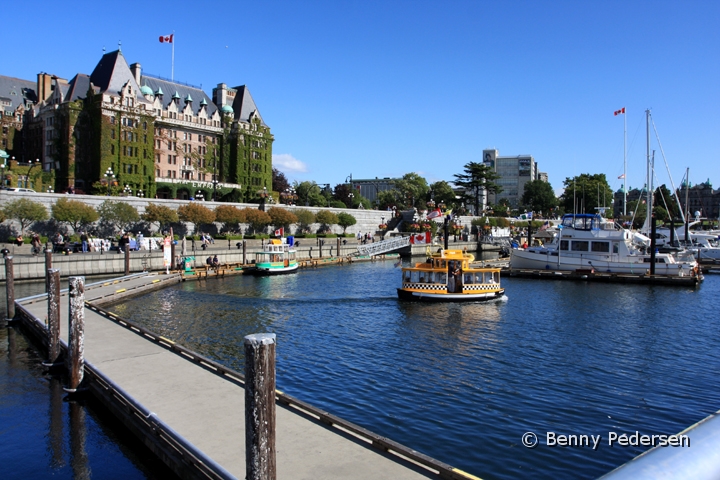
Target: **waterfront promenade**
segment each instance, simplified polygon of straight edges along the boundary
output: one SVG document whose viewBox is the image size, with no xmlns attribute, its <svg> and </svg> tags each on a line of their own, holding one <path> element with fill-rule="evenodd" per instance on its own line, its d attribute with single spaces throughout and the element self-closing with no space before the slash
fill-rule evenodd
<svg viewBox="0 0 720 480">
<path fill-rule="evenodd" d="M 132 399 L 205 455 L 220 467 L 214 475 L 245 478 L 245 460 L 244 391 L 241 380 L 225 373 L 225 377 L 214 373 L 211 363 L 190 359 L 190 353 L 177 354 L 173 341 L 128 328 L 116 317 L 90 305 L 85 310 L 85 326 L 84 353 L 92 391 L 111 383 L 120 387 L 126 401 Z M 370 442 L 351 428 L 327 426 L 333 421 L 330 415 L 313 415 L 311 410 L 298 409 L 289 398 L 278 392 L 276 449 L 278 478 L 291 479 L 409 479 L 437 477 L 438 472 L 384 451 L 394 443 L 378 437 Z M 85 302 L 106 305 L 138 292 L 180 282 L 179 275 L 141 274 L 87 286 Z M 48 309 L 45 294 L 18 301 L 20 315 L 37 331 L 43 331 Z M 405 451 L 443 469 L 445 475 L 454 478 L 476 478 L 408 449 Z M 61 297 L 61 338 L 67 344 L 68 296 L 64 291 Z M 197 476 L 192 469 L 176 463 L 170 466 L 183 477 Z M 154 437 L 162 436 L 152 429 L 142 433 L 144 443 L 153 449 Z M 163 458 L 163 446 L 157 452 Z"/>
</svg>

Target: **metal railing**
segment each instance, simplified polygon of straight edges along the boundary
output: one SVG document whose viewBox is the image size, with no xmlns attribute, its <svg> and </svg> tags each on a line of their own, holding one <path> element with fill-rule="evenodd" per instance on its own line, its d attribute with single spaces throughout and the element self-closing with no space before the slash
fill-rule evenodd
<svg viewBox="0 0 720 480">
<path fill-rule="evenodd" d="M 410 245 L 410 237 L 396 237 L 394 238 L 364 245 L 359 245 L 357 248 L 360 255 L 374 256 L 400 249 Z"/>
</svg>

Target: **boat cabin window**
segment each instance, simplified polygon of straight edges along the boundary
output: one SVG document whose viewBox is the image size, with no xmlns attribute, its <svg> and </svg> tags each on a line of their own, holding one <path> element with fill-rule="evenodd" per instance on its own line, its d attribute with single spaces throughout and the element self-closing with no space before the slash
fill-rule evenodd
<svg viewBox="0 0 720 480">
<path fill-rule="evenodd" d="M 410 282 L 411 278 L 411 271 L 409 270 L 407 270 L 403 272 L 403 282 L 408 283 Z"/>
<path fill-rule="evenodd" d="M 570 250 L 569 249 L 569 241 L 567 240 L 561 240 L 560 245 L 560 249 L 564 251 Z"/>
<path fill-rule="evenodd" d="M 475 279 L 474 283 L 480 284 L 484 283 L 483 277 L 483 273 L 481 272 L 476 272 L 475 275 Z"/>
<path fill-rule="evenodd" d="M 411 271 L 411 277 L 410 282 L 413 283 L 419 283 L 420 272 L 416 270 L 412 270 L 414 271 Z"/>
<path fill-rule="evenodd" d="M 618 252 L 619 254 L 619 246 L 617 242 L 613 242 L 613 253 L 617 254 Z"/>
<path fill-rule="evenodd" d="M 566 228 L 573 228 L 577 230 L 596 230 L 600 228 L 600 216 L 594 215 L 580 214 L 582 215 L 566 215 L 562 220 L 562 226 Z"/>
<path fill-rule="evenodd" d="M 591 251 L 596 252 L 609 253 L 610 249 L 609 248 L 609 242 L 603 242 L 593 241 L 591 245 Z"/>
<path fill-rule="evenodd" d="M 435 283 L 445 285 L 447 284 L 447 273 L 443 272 L 435 272 Z"/>
<path fill-rule="evenodd" d="M 658 258 L 656 256 L 655 260 L 655 263 L 666 263 L 665 260 L 665 258 Z M 651 263 L 651 259 L 649 258 L 644 258 L 643 261 L 645 263 Z"/>
<path fill-rule="evenodd" d="M 493 272 L 485 272 L 485 279 L 484 283 L 489 284 L 498 283 L 495 279 Z"/>
<path fill-rule="evenodd" d="M 463 283 L 466 284 L 473 284 L 474 282 L 474 275 L 471 273 L 465 273 L 463 276 Z"/>
<path fill-rule="evenodd" d="M 588 251 L 589 242 L 587 241 L 573 241 L 572 244 L 572 251 Z"/>
</svg>

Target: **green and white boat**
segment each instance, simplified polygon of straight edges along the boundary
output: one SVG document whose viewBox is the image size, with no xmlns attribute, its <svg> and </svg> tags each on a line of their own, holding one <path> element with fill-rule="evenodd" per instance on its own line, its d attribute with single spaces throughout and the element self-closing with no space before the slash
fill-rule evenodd
<svg viewBox="0 0 720 480">
<path fill-rule="evenodd" d="M 285 243 L 285 237 L 281 240 L 271 240 L 270 243 L 266 244 L 263 251 L 256 253 L 255 266 L 254 274 L 262 275 L 270 275 L 292 273 L 298 270 L 297 256 L 296 251 L 291 244 Z"/>
</svg>

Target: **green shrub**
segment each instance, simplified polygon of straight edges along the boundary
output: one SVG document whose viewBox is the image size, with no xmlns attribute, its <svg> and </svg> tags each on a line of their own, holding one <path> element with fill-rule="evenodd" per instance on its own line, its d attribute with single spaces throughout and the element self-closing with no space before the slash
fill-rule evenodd
<svg viewBox="0 0 720 480">
<path fill-rule="evenodd" d="M 337 238 L 338 236 L 337 234 L 331 233 L 319 233 L 317 234 L 316 234 L 318 238 Z"/>
<path fill-rule="evenodd" d="M 247 239 L 269 239 L 271 235 L 267 234 L 251 234 L 249 235 L 245 235 L 244 238 Z"/>
</svg>

